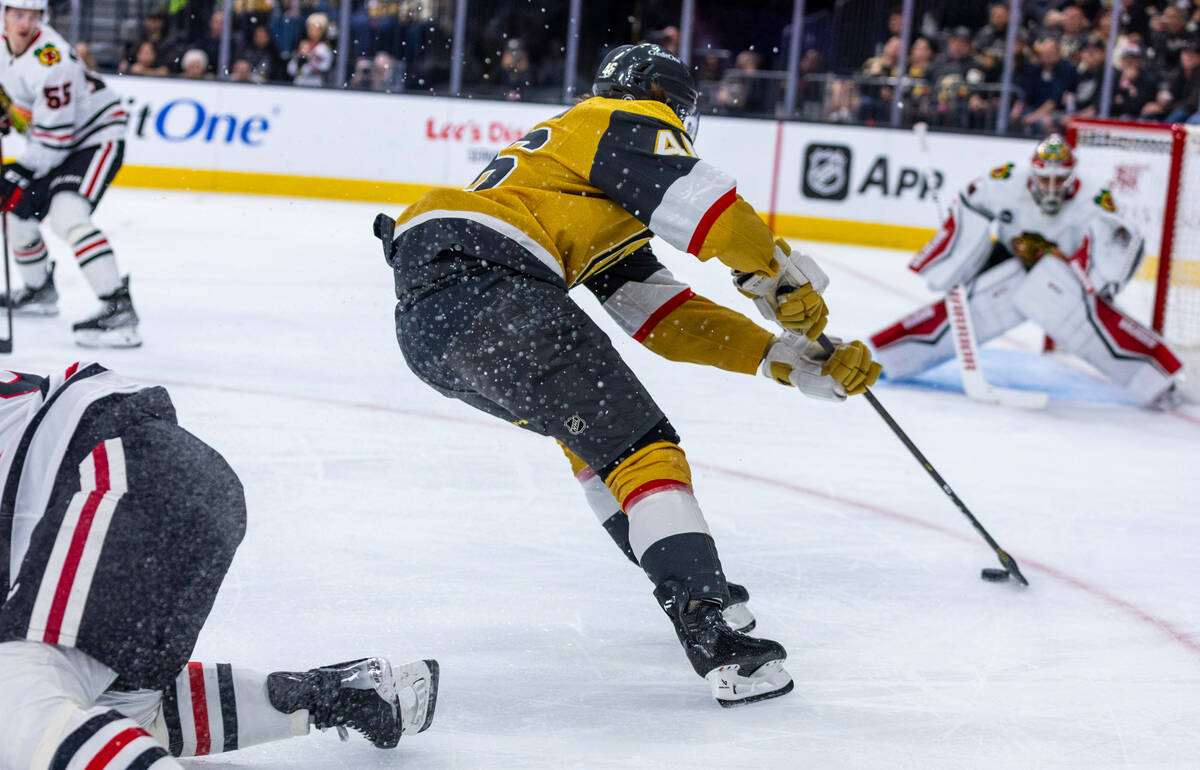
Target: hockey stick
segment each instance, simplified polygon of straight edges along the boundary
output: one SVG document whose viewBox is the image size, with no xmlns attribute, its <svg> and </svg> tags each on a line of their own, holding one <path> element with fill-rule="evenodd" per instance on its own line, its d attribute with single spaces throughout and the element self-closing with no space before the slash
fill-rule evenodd
<svg viewBox="0 0 1200 770">
<path fill-rule="evenodd" d="M 1034 391 L 1025 391 L 997 386 L 988 382 L 981 368 L 978 342 L 974 332 L 967 290 L 962 284 L 957 284 L 949 290 L 945 300 L 951 324 L 955 354 L 961 371 L 963 388 L 967 396 L 975 401 L 1018 408 L 1037 409 L 1045 408 L 1049 399 L 1048 393 Z M 928 168 L 922 168 L 925 187 L 930 187 L 933 200 L 937 209 L 939 226 L 945 219 L 938 189 L 930 185 L 931 175 Z M 921 121 L 913 126 L 922 154 L 928 159 L 927 125 Z"/>
<path fill-rule="evenodd" d="M 13 348 L 14 329 L 13 324 L 12 289 L 9 260 L 9 244 L 7 222 L 7 211 L 0 212 L 0 238 L 3 248 L 5 298 L 7 325 L 7 337 L 0 340 L 0 354 L 7 354 L 12 352 Z M 2 136 L 0 136 L 0 177 L 3 173 L 3 151 Z"/>
<path fill-rule="evenodd" d="M 1021 572 L 1014 558 L 1002 549 L 933 466 L 892 417 L 868 387 L 863 395 L 892 431 L 950 499 L 992 549 L 1007 572 L 1024 586 L 1028 586 L 1028 582 Z M 817 340 L 827 354 L 832 355 L 836 348 L 823 333 Z"/>
</svg>

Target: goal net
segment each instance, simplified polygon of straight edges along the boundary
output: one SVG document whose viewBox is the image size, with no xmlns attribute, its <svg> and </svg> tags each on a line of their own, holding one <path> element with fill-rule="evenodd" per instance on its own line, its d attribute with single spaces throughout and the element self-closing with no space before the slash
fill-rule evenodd
<svg viewBox="0 0 1200 770">
<path fill-rule="evenodd" d="M 1146 239 L 1146 256 L 1137 274 L 1120 298 L 1121 305 L 1164 336 L 1188 367 L 1188 393 L 1194 398 L 1200 391 L 1200 127 L 1092 119 L 1074 119 L 1068 125 L 1068 141 L 1077 149 L 1080 172 L 1112 193 L 1118 211 L 1139 227 Z"/>
</svg>

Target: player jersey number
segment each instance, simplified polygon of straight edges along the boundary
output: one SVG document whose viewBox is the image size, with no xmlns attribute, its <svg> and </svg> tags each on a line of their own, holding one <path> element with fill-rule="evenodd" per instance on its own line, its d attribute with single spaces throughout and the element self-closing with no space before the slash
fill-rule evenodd
<svg viewBox="0 0 1200 770">
<path fill-rule="evenodd" d="M 511 175 L 518 165 L 520 156 L 498 154 L 480 173 L 472 183 L 465 188 L 468 191 L 479 191 L 494 188 L 500 184 Z M 533 152 L 545 146 L 551 137 L 550 128 L 544 127 L 533 130 L 500 152 L 502 153 L 513 151 Z"/>
<path fill-rule="evenodd" d="M 43 89 L 47 104 L 51 109 L 57 109 L 69 105 L 71 100 L 71 83 L 67 82 L 57 86 L 48 86 Z"/>
</svg>

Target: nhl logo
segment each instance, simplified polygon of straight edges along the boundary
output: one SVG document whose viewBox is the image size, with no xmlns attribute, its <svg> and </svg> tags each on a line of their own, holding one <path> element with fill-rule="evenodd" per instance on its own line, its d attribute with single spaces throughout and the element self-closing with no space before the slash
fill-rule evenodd
<svg viewBox="0 0 1200 770">
<path fill-rule="evenodd" d="M 844 200 L 848 193 L 850 177 L 851 150 L 848 146 L 814 143 L 806 147 L 802 180 L 802 192 L 806 197 L 829 200 Z"/>
<path fill-rule="evenodd" d="M 581 416 L 576 413 L 571 416 L 564 421 L 565 426 L 570 434 L 576 436 L 580 435 L 586 430 L 588 426 L 586 422 Z"/>
</svg>

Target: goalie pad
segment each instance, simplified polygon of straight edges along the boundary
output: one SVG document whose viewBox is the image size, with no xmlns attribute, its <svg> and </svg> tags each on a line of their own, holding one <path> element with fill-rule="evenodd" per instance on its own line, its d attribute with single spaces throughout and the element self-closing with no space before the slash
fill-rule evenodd
<svg viewBox="0 0 1200 770">
<path fill-rule="evenodd" d="M 978 211 L 963 204 L 960 199 L 951 205 L 946 219 L 937 233 L 917 254 L 909 264 L 909 268 L 923 277 L 932 291 L 942 292 L 959 283 L 969 284 L 992 251 L 991 232 L 991 220 Z"/>
<path fill-rule="evenodd" d="M 1179 377 L 1183 365 L 1158 335 L 1135 321 L 1098 294 L 1088 292 L 1070 266 L 1058 258 L 1046 258 L 1037 263 L 1014 293 L 1013 302 L 1018 311 L 1041 327 L 1061 349 L 1084 359 L 1143 405 L 1154 403 Z"/>
<path fill-rule="evenodd" d="M 870 342 L 876 360 L 882 364 L 885 376 L 891 379 L 904 379 L 940 364 L 955 355 L 951 327 L 945 300 L 941 299 L 921 308 L 872 336 Z M 980 345 L 1020 324 L 1024 319 L 1012 304 L 1013 293 L 1026 274 L 1019 260 L 1011 258 L 982 273 L 968 291 L 972 322 Z"/>
</svg>

